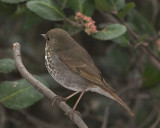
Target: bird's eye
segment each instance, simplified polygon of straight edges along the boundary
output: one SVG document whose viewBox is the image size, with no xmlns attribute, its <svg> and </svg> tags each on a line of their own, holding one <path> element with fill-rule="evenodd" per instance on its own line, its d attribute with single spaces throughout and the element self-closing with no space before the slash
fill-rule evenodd
<svg viewBox="0 0 160 128">
<path fill-rule="evenodd" d="M 47 39 L 48 42 L 50 40 L 48 36 Z"/>
</svg>

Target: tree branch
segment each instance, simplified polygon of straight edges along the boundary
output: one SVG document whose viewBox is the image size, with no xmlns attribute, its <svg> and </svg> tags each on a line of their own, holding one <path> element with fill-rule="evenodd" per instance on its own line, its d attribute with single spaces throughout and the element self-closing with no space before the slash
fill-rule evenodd
<svg viewBox="0 0 160 128">
<path fill-rule="evenodd" d="M 154 128 L 158 127 L 158 125 L 160 122 L 160 115 L 159 115 L 155 122 L 154 122 L 150 128 Z"/>
<path fill-rule="evenodd" d="M 160 59 L 149 47 L 144 45 L 144 41 L 142 44 L 141 42 L 140 48 L 143 50 L 141 51 L 148 55 L 150 60 L 154 66 L 158 68 L 160 71 Z M 130 34 L 132 44 L 134 44 L 136 40 L 137 42 L 139 38 L 139 37 L 126 23 L 126 22 L 118 17 L 116 13 L 112 13 L 112 14 L 117 20 L 117 21 L 121 23 L 125 26 L 126 26 L 127 29 Z"/>
<path fill-rule="evenodd" d="M 65 18 L 64 21 L 67 22 L 73 26 L 80 28 L 83 28 L 83 25 L 73 21 L 68 18 Z"/>
<path fill-rule="evenodd" d="M 21 59 L 20 48 L 20 44 L 16 42 L 16 43 L 13 44 L 13 54 L 16 65 L 17 68 L 22 76 L 36 89 L 46 97 L 53 102 L 53 100 L 56 95 L 57 94 L 55 94 L 49 89 L 40 82 L 33 77 L 26 69 L 23 64 Z M 73 122 L 80 128 L 88 128 L 87 126 L 81 118 L 77 113 L 74 113 L 73 116 Z M 69 113 L 72 109 L 72 108 L 68 106 L 65 102 L 61 101 L 57 103 L 60 108 L 66 113 Z"/>
<path fill-rule="evenodd" d="M 29 114 L 25 111 L 21 110 L 23 111 L 19 111 L 24 117 L 25 115 L 26 120 L 35 127 L 38 128 L 45 128 L 43 127 L 48 128 L 63 128 L 64 127 L 64 123 L 62 126 L 62 124 L 58 125 L 52 124 L 42 121 L 42 120 L 35 117 Z M 66 128 L 68 128 L 67 126 Z"/>
</svg>

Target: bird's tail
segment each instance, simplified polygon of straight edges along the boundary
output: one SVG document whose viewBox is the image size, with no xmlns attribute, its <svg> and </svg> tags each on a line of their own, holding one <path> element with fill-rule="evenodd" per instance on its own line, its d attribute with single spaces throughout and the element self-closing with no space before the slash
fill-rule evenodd
<svg viewBox="0 0 160 128">
<path fill-rule="evenodd" d="M 110 96 L 111 94 L 114 100 L 115 100 L 120 104 L 129 112 L 131 116 L 134 116 L 134 113 L 133 112 L 127 104 L 115 93 L 111 93 Z"/>
<path fill-rule="evenodd" d="M 103 89 L 99 87 L 98 88 L 94 88 L 91 90 L 89 91 L 93 91 L 108 97 L 114 100 L 115 100 L 120 104 L 129 112 L 131 116 L 134 116 L 134 113 L 133 112 L 123 100 L 114 92 L 110 89 L 103 88 Z"/>
</svg>

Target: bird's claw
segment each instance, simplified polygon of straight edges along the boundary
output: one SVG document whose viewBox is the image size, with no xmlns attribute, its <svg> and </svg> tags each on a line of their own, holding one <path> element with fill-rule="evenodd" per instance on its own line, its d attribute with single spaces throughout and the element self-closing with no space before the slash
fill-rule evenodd
<svg viewBox="0 0 160 128">
<path fill-rule="evenodd" d="M 52 101 L 52 106 L 56 103 L 60 103 L 58 102 L 62 101 L 66 102 L 67 100 L 67 99 L 59 96 L 55 96 Z"/>
<path fill-rule="evenodd" d="M 74 113 L 78 114 L 80 116 L 81 118 L 81 116 L 80 112 L 77 111 L 73 109 L 69 112 L 65 114 L 68 115 L 73 122 L 73 117 Z"/>
</svg>

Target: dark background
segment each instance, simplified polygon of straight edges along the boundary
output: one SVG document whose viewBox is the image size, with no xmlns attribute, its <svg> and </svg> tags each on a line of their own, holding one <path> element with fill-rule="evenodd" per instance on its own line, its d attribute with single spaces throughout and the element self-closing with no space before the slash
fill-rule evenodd
<svg viewBox="0 0 160 128">
<path fill-rule="evenodd" d="M 102 73 L 105 78 L 112 86 L 124 101 L 131 107 L 135 114 L 134 118 L 130 117 L 126 110 L 117 103 L 108 98 L 107 98 L 96 93 L 88 92 L 84 95 L 77 108 L 89 128 L 156 128 L 160 127 L 160 70 L 158 67 L 159 63 L 156 65 L 151 58 L 155 58 L 147 53 L 145 49 L 140 47 L 143 45 L 149 48 L 159 59 L 160 51 L 160 31 L 159 33 L 160 25 L 160 2 L 157 0 L 135 0 L 133 1 L 129 0 L 125 1 L 125 5 L 132 1 L 136 6 L 129 11 L 128 11 L 123 18 L 117 18 L 112 12 L 115 8 L 117 4 L 112 3 L 112 11 L 108 12 L 102 9 L 98 8 L 95 1 L 89 0 L 90 2 L 87 6 L 89 9 L 91 2 L 95 9 L 92 14 L 87 16 L 92 17 L 99 29 L 106 24 L 111 23 L 128 24 L 130 28 L 138 37 L 138 39 L 134 39 L 134 34 L 130 34 L 127 30 L 125 41 L 118 38 L 115 40 L 103 40 L 96 39 L 91 36 L 86 34 L 83 29 L 78 28 L 81 32 L 75 33 L 72 29 L 73 34 L 72 37 L 86 49 L 92 57 L 95 63 Z M 28 71 L 32 74 L 35 74 L 43 79 L 54 93 L 60 96 L 65 97 L 72 93 L 72 91 L 67 90 L 54 81 L 46 70 L 44 59 L 45 40 L 39 35 L 53 28 L 59 27 L 69 31 L 65 26 L 67 23 L 63 21 L 51 21 L 37 15 L 26 7 L 26 1 L 18 3 L 7 3 L 0 0 L 0 59 L 13 58 L 12 53 L 12 44 L 18 41 L 21 45 L 21 50 L 23 62 Z M 13 82 L 23 78 L 15 68 L 12 72 L 0 72 L 0 127 L 5 128 L 55 128 L 72 128 L 77 127 L 64 114 L 56 105 L 52 106 L 50 101 L 46 98 L 40 99 L 22 109 L 15 110 L 5 104 L 6 101 L 1 101 L 6 92 L 2 89 L 9 85 L 4 84 L 5 81 L 10 81 L 11 87 Z M 73 7 L 78 4 L 73 2 L 73 6 L 66 4 L 62 10 L 67 16 L 74 16 L 76 11 Z M 71 106 L 73 106 L 78 96 L 76 96 L 66 102 Z M 58 8 L 62 6 L 63 0 L 52 0 L 57 4 Z M 13 106 L 18 103 L 14 99 Z M 111 0 L 106 0 L 108 4 Z"/>
</svg>

